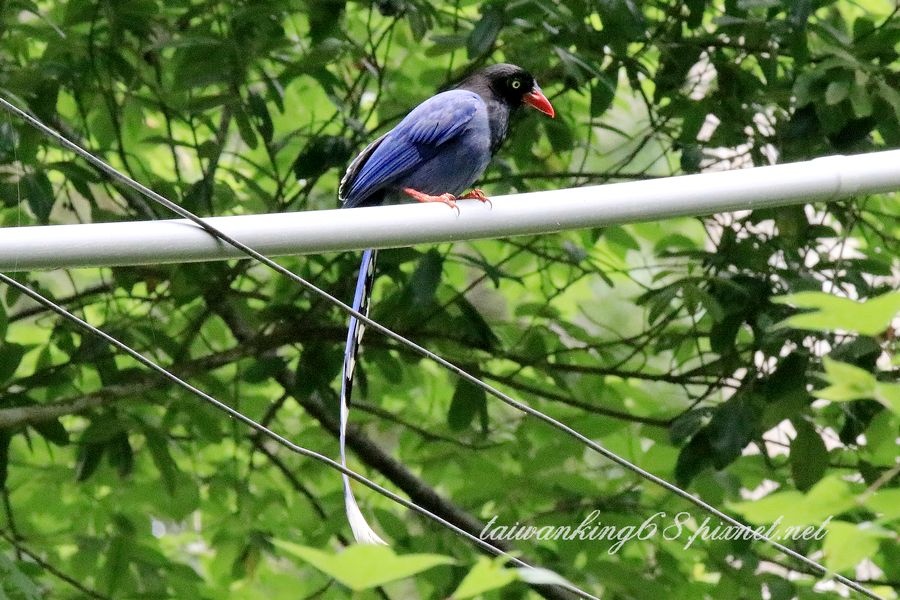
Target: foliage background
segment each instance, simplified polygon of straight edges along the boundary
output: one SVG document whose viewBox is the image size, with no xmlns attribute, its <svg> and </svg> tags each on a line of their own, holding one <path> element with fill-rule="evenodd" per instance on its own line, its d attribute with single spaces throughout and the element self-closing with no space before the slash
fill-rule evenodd
<svg viewBox="0 0 900 600">
<path fill-rule="evenodd" d="M 353 154 L 422 99 L 484 64 L 506 59 L 531 69 L 558 109 L 556 121 L 524 114 L 482 184 L 491 193 L 553 188 L 755 165 L 900 146 L 900 18 L 889 0 L 473 1 L 204 0 L 6 0 L 0 3 L 0 87 L 5 95 L 153 189 L 205 216 L 333 208 L 338 177 Z M 822 204 L 533 237 L 382 252 L 373 317 L 751 524 L 830 522 L 824 539 L 790 545 L 892 598 L 900 585 L 897 344 L 899 210 L 896 194 Z M 265 598 L 346 597 L 349 572 L 358 567 L 398 577 L 383 554 L 329 567 L 329 555 L 348 540 L 337 473 L 278 449 L 6 289 L 0 291 L 0 476 L 2 491 L 0 598 Z M 635 526 L 657 512 L 691 511 L 695 529 L 705 515 L 534 421 L 517 414 L 383 338 L 370 334 L 361 363 L 354 466 L 477 532 L 479 522 L 575 525 L 596 508 L 603 523 Z M 207 390 L 307 447 L 337 456 L 334 428 L 344 315 L 247 260 L 232 263 L 26 273 L 17 276 Z M 656 536 L 610 553 L 605 542 L 517 542 L 516 551 L 604 598 L 799 598 L 836 595 L 838 589 L 760 544 L 732 541 L 685 543 Z M 0 224 L 8 226 L 168 217 L 8 116 L 0 117 Z M 473 568 L 468 587 L 456 594 L 516 598 L 537 594 L 486 563 L 465 542 L 366 491 L 363 505 L 400 555 L 429 552 L 455 559 L 376 589 L 371 578 L 356 586 L 375 597 L 447 597 Z M 285 259 L 284 264 L 343 299 L 351 296 L 356 254 Z"/>
</svg>

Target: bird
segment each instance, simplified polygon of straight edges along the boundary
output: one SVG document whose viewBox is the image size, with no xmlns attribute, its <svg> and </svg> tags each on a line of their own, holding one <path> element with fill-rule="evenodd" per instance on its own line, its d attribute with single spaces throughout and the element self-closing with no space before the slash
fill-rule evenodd
<svg viewBox="0 0 900 600">
<path fill-rule="evenodd" d="M 507 136 L 511 115 L 526 105 L 554 118 L 555 110 L 532 75 L 524 69 L 512 64 L 500 63 L 478 70 L 461 81 L 455 88 L 436 94 L 415 107 L 396 126 L 373 141 L 350 163 L 339 185 L 338 196 L 343 208 L 374 206 L 409 198 L 416 201 L 444 203 L 458 211 L 456 199 L 469 199 L 490 202 L 483 191 L 477 188 L 459 196 L 479 179 Z M 341 464 L 346 467 L 346 435 L 354 373 L 365 325 L 354 316 L 350 317 L 342 369 L 339 443 Z M 342 474 L 346 512 L 355 540 L 360 543 L 386 544 L 364 518 L 352 491 L 348 477 Z M 368 315 L 370 297 L 375 278 L 376 249 L 367 249 L 363 253 L 351 307 L 362 315 Z"/>
</svg>

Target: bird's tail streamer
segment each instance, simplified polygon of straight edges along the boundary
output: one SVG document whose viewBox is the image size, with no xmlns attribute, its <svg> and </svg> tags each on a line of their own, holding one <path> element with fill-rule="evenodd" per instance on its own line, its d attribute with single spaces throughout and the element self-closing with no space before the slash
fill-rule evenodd
<svg viewBox="0 0 900 600">
<path fill-rule="evenodd" d="M 340 402 L 340 425 L 339 448 L 341 465 L 346 467 L 346 436 L 354 373 L 360 345 L 364 333 L 365 325 L 352 315 L 349 324 L 344 356 Z M 358 543 L 377 544 L 387 544 L 372 528 L 362 514 L 352 490 L 350 480 L 347 475 L 342 474 L 346 514 L 355 539 Z M 376 249 L 367 249 L 363 253 L 351 308 L 368 317 L 370 297 L 375 278 Z"/>
</svg>

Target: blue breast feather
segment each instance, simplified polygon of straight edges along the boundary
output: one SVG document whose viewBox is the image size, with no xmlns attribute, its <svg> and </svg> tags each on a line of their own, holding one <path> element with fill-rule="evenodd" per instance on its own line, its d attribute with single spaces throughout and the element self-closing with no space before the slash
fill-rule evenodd
<svg viewBox="0 0 900 600">
<path fill-rule="evenodd" d="M 476 93 L 463 90 L 451 90 L 432 97 L 415 108 L 391 131 L 386 134 L 360 155 L 363 164 L 351 165 L 342 188 L 346 191 L 342 199 L 346 207 L 359 206 L 373 193 L 395 186 L 399 181 L 415 179 L 415 171 L 423 166 L 440 153 L 443 146 L 449 149 L 448 143 L 457 139 L 471 129 L 469 125 L 480 111 L 485 120 L 487 115 L 485 103 Z"/>
</svg>

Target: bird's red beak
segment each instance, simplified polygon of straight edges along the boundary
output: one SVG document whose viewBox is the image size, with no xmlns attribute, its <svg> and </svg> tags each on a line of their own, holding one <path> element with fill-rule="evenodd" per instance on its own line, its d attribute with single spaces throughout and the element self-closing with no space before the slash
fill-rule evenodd
<svg viewBox="0 0 900 600">
<path fill-rule="evenodd" d="M 549 101 L 543 93 L 540 87 L 535 83 L 532 91 L 523 96 L 523 102 L 541 112 L 553 118 L 555 117 L 555 112 Z"/>
</svg>

